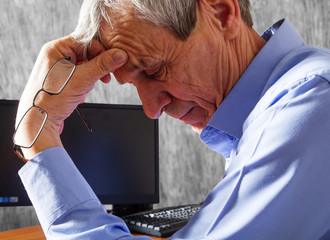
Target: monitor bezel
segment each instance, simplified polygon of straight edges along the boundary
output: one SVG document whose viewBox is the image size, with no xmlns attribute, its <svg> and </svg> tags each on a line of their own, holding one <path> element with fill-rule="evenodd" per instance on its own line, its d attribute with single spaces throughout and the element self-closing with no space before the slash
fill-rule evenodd
<svg viewBox="0 0 330 240">
<path fill-rule="evenodd" d="M 138 195 L 134 194 L 128 195 L 97 195 L 102 204 L 107 205 L 133 205 L 140 204 L 144 205 L 153 204 L 159 203 L 159 124 L 158 119 L 151 119 L 154 123 L 154 135 L 155 147 L 154 151 L 155 167 L 155 193 L 151 195 Z M 92 103 L 84 103 L 79 105 L 79 107 L 83 112 L 85 108 L 106 108 L 120 110 L 128 110 L 143 111 L 143 107 L 141 105 L 121 104 Z M 33 206 L 26 193 L 26 198 L 23 198 L 21 202 L 16 203 L 12 203 L 8 202 L 7 204 L 1 203 L 0 207 L 21 206 Z M 19 101 L 18 100 L 14 100 L 0 99 L 0 105 L 5 105 L 3 104 L 11 105 L 17 109 Z M 23 162 L 14 154 L 16 158 L 9 161 L 17 160 L 19 162 Z M 17 163 L 21 166 L 25 165 L 22 163 Z"/>
</svg>

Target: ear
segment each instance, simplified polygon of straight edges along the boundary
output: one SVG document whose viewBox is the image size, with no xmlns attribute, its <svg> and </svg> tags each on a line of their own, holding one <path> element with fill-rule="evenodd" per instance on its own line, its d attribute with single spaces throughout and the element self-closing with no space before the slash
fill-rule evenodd
<svg viewBox="0 0 330 240">
<path fill-rule="evenodd" d="M 202 0 L 203 3 L 203 1 L 211 7 L 212 11 L 212 13 L 217 20 L 219 21 L 219 25 L 220 29 L 224 34 L 225 38 L 228 40 L 235 38 L 239 32 L 239 30 L 241 22 L 241 15 L 239 6 L 237 0 Z"/>
</svg>

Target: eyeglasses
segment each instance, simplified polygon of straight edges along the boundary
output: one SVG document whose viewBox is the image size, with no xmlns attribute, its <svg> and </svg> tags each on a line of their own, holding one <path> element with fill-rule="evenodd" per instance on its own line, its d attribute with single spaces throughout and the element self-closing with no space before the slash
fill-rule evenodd
<svg viewBox="0 0 330 240">
<path fill-rule="evenodd" d="M 21 119 L 16 128 L 13 137 L 13 150 L 17 156 L 25 162 L 27 161 L 24 157 L 21 148 L 31 148 L 38 138 L 46 122 L 48 117 L 48 113 L 42 108 L 36 105 L 35 101 L 39 93 L 44 92 L 50 95 L 59 95 L 63 90 L 68 83 L 72 76 L 76 68 L 76 65 L 70 61 L 70 56 L 57 60 L 48 72 L 43 82 L 42 87 L 36 94 L 33 100 L 33 104 L 26 112 Z M 77 106 L 76 110 L 79 115 L 90 133 L 93 131 L 83 115 Z"/>
</svg>

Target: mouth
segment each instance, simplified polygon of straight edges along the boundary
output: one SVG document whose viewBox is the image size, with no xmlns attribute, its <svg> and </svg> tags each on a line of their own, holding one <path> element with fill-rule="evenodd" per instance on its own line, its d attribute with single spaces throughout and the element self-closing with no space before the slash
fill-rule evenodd
<svg viewBox="0 0 330 240">
<path fill-rule="evenodd" d="M 167 109 L 167 107 L 164 108 L 164 112 L 168 115 L 181 121 L 182 123 L 190 125 L 194 127 L 195 126 L 200 126 L 204 124 L 206 119 L 207 111 L 199 106 L 197 105 L 191 105 L 185 109 L 181 109 L 181 115 L 180 113 L 175 111 L 171 111 L 171 109 Z"/>
<path fill-rule="evenodd" d="M 201 131 L 206 125 L 207 124 L 206 117 L 207 112 L 199 107 L 197 106 L 193 107 L 191 109 L 178 119 L 185 124 L 187 124 L 193 127 L 194 131 L 198 132 L 200 133 Z"/>
<path fill-rule="evenodd" d="M 190 110 L 185 113 L 180 117 L 178 117 L 179 120 L 184 121 L 184 118 L 191 112 L 192 108 L 190 109 L 188 109 Z"/>
<path fill-rule="evenodd" d="M 194 108 L 194 107 L 192 108 L 182 116 L 178 118 L 180 121 L 186 124 L 191 124 L 189 125 L 196 123 L 196 120 L 195 120 L 190 116 Z"/>
</svg>

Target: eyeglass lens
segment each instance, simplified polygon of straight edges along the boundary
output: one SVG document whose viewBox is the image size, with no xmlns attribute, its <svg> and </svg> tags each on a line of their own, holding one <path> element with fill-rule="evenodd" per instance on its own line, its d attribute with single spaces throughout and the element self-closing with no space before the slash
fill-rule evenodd
<svg viewBox="0 0 330 240">
<path fill-rule="evenodd" d="M 51 69 L 45 79 L 43 85 L 43 89 L 47 92 L 53 94 L 59 94 L 63 89 L 66 85 L 69 80 L 75 69 L 75 65 L 73 63 L 66 59 L 59 59 Z"/>
<path fill-rule="evenodd" d="M 29 148 L 32 146 L 38 137 L 47 119 L 47 112 L 37 106 L 36 107 L 34 102 L 33 105 L 25 114 L 18 125 L 13 138 L 14 143 L 20 147 Z M 49 94 L 59 94 L 64 88 L 70 79 L 75 69 L 75 66 L 72 62 L 65 58 L 64 58 L 57 61 L 50 70 L 47 75 L 44 81 L 42 89 Z"/>
<path fill-rule="evenodd" d="M 35 106 L 33 106 L 25 114 L 17 127 L 15 134 L 13 139 L 15 144 L 22 147 L 28 148 L 32 146 L 36 139 L 39 135 L 46 121 L 47 117 L 47 113 L 40 108 Z"/>
</svg>

